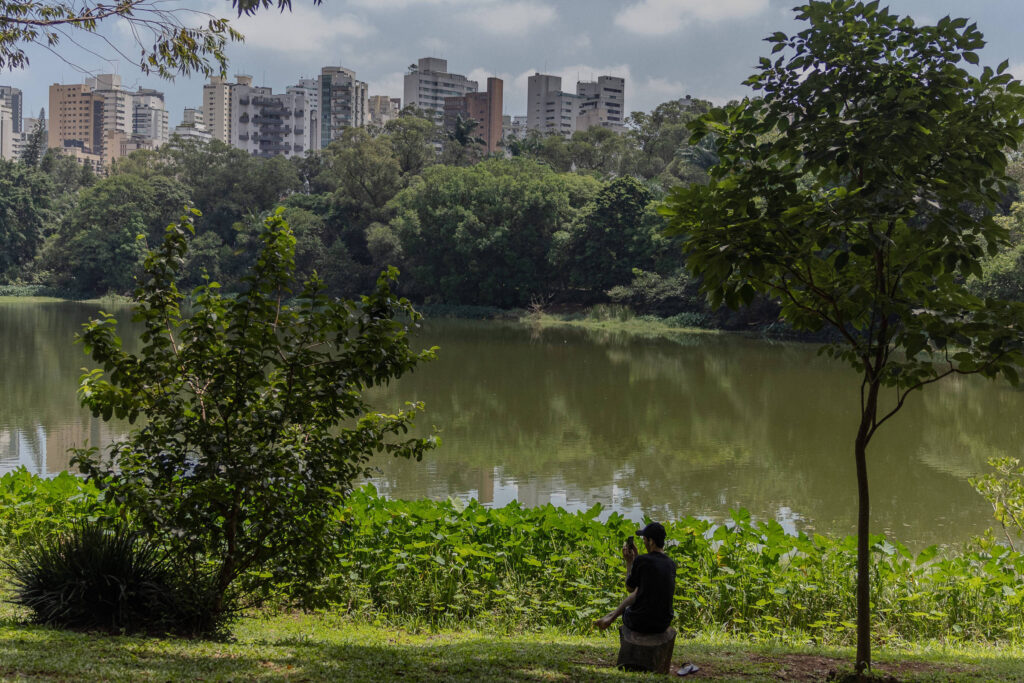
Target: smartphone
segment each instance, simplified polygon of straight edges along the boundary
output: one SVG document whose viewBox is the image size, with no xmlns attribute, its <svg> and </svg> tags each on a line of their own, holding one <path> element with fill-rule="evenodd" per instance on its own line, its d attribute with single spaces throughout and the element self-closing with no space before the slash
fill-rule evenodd
<svg viewBox="0 0 1024 683">
<path fill-rule="evenodd" d="M 633 536 L 629 536 L 628 538 L 627 536 L 626 544 L 628 548 L 635 551 L 637 549 L 636 548 Z"/>
</svg>

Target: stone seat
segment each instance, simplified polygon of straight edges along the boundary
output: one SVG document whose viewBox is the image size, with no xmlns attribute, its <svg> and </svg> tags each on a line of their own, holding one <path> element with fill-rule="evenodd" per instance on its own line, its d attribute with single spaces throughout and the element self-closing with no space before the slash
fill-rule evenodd
<svg viewBox="0 0 1024 683">
<path fill-rule="evenodd" d="M 624 625 L 619 627 L 620 643 L 617 664 L 618 668 L 630 671 L 644 671 L 668 674 L 670 671 L 676 633 L 675 629 L 670 627 L 662 633 L 656 634 L 644 634 L 635 632 Z"/>
</svg>

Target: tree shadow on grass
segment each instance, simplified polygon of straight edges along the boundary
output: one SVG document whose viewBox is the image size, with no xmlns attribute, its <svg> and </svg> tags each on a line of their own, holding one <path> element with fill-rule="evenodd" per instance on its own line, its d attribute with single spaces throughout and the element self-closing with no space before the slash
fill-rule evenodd
<svg viewBox="0 0 1024 683">
<path fill-rule="evenodd" d="M 627 674 L 614 670 L 615 648 L 610 640 L 608 646 L 557 642 L 521 642 L 513 638 L 480 636 L 455 640 L 445 636 L 429 637 L 422 643 L 359 644 L 355 642 L 335 643 L 308 637 L 223 643 L 78 634 L 35 627 L 7 628 L 0 639 L 0 678 L 31 678 L 39 680 L 212 680 L 381 681 L 443 681 L 480 683 L 484 681 L 612 681 L 648 679 L 649 675 Z"/>
<path fill-rule="evenodd" d="M 27 626 L 0 625 L 0 679 L 137 681 L 148 680 L 345 681 L 430 681 L 480 683 L 488 681 L 581 681 L 670 680 L 657 675 L 627 674 L 613 669 L 618 642 L 611 637 L 605 642 L 562 640 L 545 641 L 535 636 L 520 637 L 446 634 L 412 637 L 396 630 L 393 639 L 386 630 L 314 633 L 276 637 L 260 634 L 231 643 L 84 634 Z M 701 672 L 685 680 L 767 681 L 772 680 L 817 681 L 826 679 L 830 671 L 844 668 L 845 657 L 741 649 L 683 642 L 677 643 L 673 660 L 676 667 L 688 658 L 701 666 Z M 884 658 L 878 668 L 902 681 L 1024 681 L 1024 665 L 1019 657 L 997 657 L 944 663 Z"/>
</svg>

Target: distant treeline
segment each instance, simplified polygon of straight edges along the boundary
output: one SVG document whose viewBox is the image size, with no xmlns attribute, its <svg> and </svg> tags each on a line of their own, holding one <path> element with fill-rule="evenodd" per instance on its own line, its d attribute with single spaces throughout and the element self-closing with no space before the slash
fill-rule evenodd
<svg viewBox="0 0 1024 683">
<path fill-rule="evenodd" d="M 381 129 L 351 129 L 326 149 L 300 159 L 260 159 L 217 141 L 206 143 L 176 138 L 156 151 L 143 150 L 117 162 L 105 179 L 52 150 L 32 162 L 0 162 L 0 285 L 3 291 L 47 291 L 82 297 L 131 293 L 144 251 L 161 239 L 163 228 L 191 203 L 202 212 L 185 269 L 184 287 L 198 285 L 206 276 L 232 290 L 255 258 L 257 232 L 263 215 L 280 205 L 297 238 L 297 266 L 304 273 L 318 272 L 334 294 L 352 296 L 368 289 L 383 266 L 399 267 L 403 293 L 419 303 L 508 308 L 557 305 L 582 306 L 605 302 L 625 303 L 639 313 L 669 316 L 692 311 L 717 327 L 734 327 L 773 322 L 776 308 L 766 301 L 739 315 L 708 311 L 672 240 L 662 236 L 657 205 L 673 185 L 704 182 L 717 157 L 713 138 L 691 144 L 687 123 L 710 108 L 707 102 L 680 99 L 662 104 L 650 113 L 633 113 L 625 135 L 597 127 L 568 137 L 534 134 L 505 144 L 510 157 L 484 158 L 470 129 L 443 136 L 432 123 L 411 110 Z M 1024 206 L 1013 204 L 1015 197 L 1007 197 L 1005 219 L 1015 235 L 1014 247 L 992 259 L 977 287 L 993 294 L 1024 300 Z"/>
</svg>

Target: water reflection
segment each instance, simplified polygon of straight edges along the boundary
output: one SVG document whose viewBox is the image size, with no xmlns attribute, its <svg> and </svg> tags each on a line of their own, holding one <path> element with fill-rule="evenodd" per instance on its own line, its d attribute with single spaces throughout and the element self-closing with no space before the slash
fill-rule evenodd
<svg viewBox="0 0 1024 683">
<path fill-rule="evenodd" d="M 3 351 L 3 372 L 0 384 L 0 473 L 22 466 L 33 472 L 55 474 L 68 468 L 68 448 L 94 444 L 105 444 L 123 434 L 123 427 L 101 422 L 79 407 L 76 395 L 78 379 L 88 360 L 80 347 L 72 345 L 74 335 L 88 318 L 96 314 L 98 306 L 71 302 L 0 299 L 0 347 Z M 128 313 L 124 306 L 107 307 L 116 314 Z"/>
<path fill-rule="evenodd" d="M 730 507 L 746 507 L 759 517 L 778 519 L 786 528 L 852 533 L 856 501 L 851 447 L 857 398 L 855 378 L 842 366 L 817 356 L 814 347 L 708 335 L 651 340 L 566 329 L 533 329 L 505 324 L 438 321 L 428 324 L 418 341 L 441 346 L 439 359 L 370 397 L 380 408 L 398 408 L 405 400 L 424 400 L 428 405 L 419 427 L 441 426 L 443 446 L 420 463 L 377 459 L 381 471 L 372 480 L 385 493 L 399 497 L 473 497 L 497 506 L 516 499 L 527 505 L 550 503 L 581 510 L 597 503 L 637 519 L 646 514 L 659 518 L 691 514 L 721 520 Z M 990 525 L 990 511 L 965 480 L 984 470 L 987 457 L 1019 454 L 1023 393 L 972 378 L 955 378 L 913 397 L 899 418 L 883 429 L 870 454 L 874 528 L 916 545 L 964 540 Z M 83 304 L 0 301 L 0 337 L 4 350 L 4 373 L 0 391 L 0 473 L 23 464 L 32 471 L 54 473 L 67 467 L 67 447 L 107 442 L 123 434 L 124 426 L 96 421 L 78 406 L 74 390 L 86 359 L 71 337 L 98 307 Z"/>
<path fill-rule="evenodd" d="M 381 394 L 381 402 L 392 407 L 409 398 L 427 401 L 428 413 L 422 421 L 442 426 L 444 445 L 424 463 L 383 462 L 376 485 L 393 496 L 476 497 L 499 504 L 513 498 L 532 504 L 551 502 L 577 509 L 598 503 L 632 516 L 674 517 L 689 514 L 721 519 L 729 507 L 744 506 L 762 518 L 775 518 L 792 528 L 850 534 L 854 529 L 855 491 L 851 448 L 857 397 L 855 379 L 845 367 L 816 355 L 814 347 L 708 335 L 671 340 L 647 340 L 568 329 L 531 330 L 492 324 L 446 323 L 431 325 L 424 337 L 443 348 L 439 359 Z M 914 544 L 961 541 L 989 526 L 990 512 L 965 479 L 981 471 L 992 454 L 1018 454 L 1022 393 L 979 380 L 960 378 L 912 398 L 898 419 L 881 432 L 870 454 L 874 527 Z"/>
</svg>

